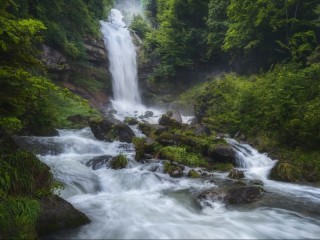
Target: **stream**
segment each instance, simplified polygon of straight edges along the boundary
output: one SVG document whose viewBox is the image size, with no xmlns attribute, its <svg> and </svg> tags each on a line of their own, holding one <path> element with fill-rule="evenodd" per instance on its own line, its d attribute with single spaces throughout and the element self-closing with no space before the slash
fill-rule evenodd
<svg viewBox="0 0 320 240">
<path fill-rule="evenodd" d="M 263 181 L 266 192 L 261 200 L 254 203 L 236 206 L 230 206 L 218 201 L 213 202 L 209 205 L 203 204 L 195 197 L 205 190 L 218 189 L 226 182 L 231 182 L 227 173 L 210 172 L 208 178 L 193 179 L 184 177 L 180 178 L 173 178 L 163 172 L 162 160 L 152 159 L 142 164 L 135 161 L 135 150 L 133 144 L 117 142 L 107 142 L 96 140 L 89 127 L 79 130 L 59 130 L 59 136 L 51 137 L 18 137 L 25 147 L 34 151 L 40 159 L 50 167 L 56 180 L 63 183 L 64 187 L 59 194 L 89 217 L 92 222 L 78 229 L 60 232 L 48 237 L 58 239 L 197 239 L 277 239 L 282 238 L 291 239 L 320 238 L 320 188 L 313 186 L 276 182 L 268 179 L 268 174 L 276 162 L 248 145 L 239 143 L 232 139 L 226 139 L 237 152 L 238 168 L 245 171 L 245 179 L 257 179 Z M 165 109 L 148 109 L 141 102 L 137 80 L 136 52 L 129 33 L 120 11 L 112 9 L 108 22 L 101 22 L 101 29 L 104 34 L 110 62 L 110 69 L 113 79 L 114 96 L 109 108 L 117 111 L 115 117 L 122 121 L 126 116 L 139 117 L 147 111 L 153 111 L 153 116 L 142 120 L 155 124 Z M 107 160 L 98 166 L 93 166 L 93 159 L 108 159 L 121 153 L 128 157 L 129 163 L 126 169 L 116 170 L 109 168 Z M 133 129 L 137 136 L 144 136 L 135 125 Z M 184 116 L 183 121 L 188 124 L 192 116 Z"/>
</svg>

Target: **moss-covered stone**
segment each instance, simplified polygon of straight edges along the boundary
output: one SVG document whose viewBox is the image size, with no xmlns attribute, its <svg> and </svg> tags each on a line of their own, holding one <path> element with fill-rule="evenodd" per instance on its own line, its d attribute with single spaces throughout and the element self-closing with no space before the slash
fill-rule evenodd
<svg viewBox="0 0 320 240">
<path fill-rule="evenodd" d="M 111 168 L 115 170 L 126 168 L 127 164 L 128 164 L 128 160 L 127 160 L 126 156 L 125 156 L 121 154 L 117 156 L 112 159 L 110 163 Z"/>
<path fill-rule="evenodd" d="M 184 168 L 183 166 L 168 162 L 165 162 L 164 165 L 164 172 L 169 174 L 170 176 L 174 178 L 178 178 L 183 176 L 183 172 Z"/>
<path fill-rule="evenodd" d="M 138 161 L 145 159 L 146 154 L 154 156 L 157 151 L 159 147 L 159 144 L 154 141 L 153 139 L 149 138 L 142 138 L 134 137 L 133 140 L 133 144 L 135 145 L 136 153 L 135 160 Z"/>
<path fill-rule="evenodd" d="M 241 179 L 245 177 L 244 172 L 240 170 L 234 169 L 232 169 L 229 174 L 228 177 L 232 179 Z"/>
<path fill-rule="evenodd" d="M 217 171 L 222 172 L 227 172 L 233 169 L 234 168 L 233 164 L 229 163 L 210 163 L 208 167 L 209 170 Z"/>
<path fill-rule="evenodd" d="M 136 118 L 130 117 L 126 117 L 124 121 L 126 123 L 129 125 L 134 125 L 138 124 L 138 120 Z"/>
<path fill-rule="evenodd" d="M 200 175 L 196 170 L 192 169 L 188 172 L 188 177 L 193 178 L 200 178 L 201 176 Z"/>
<path fill-rule="evenodd" d="M 302 174 L 301 167 L 294 164 L 288 162 L 284 162 L 278 161 L 273 169 L 271 170 L 270 175 L 270 179 L 281 181 L 290 182 L 296 182 L 302 180 Z"/>
</svg>

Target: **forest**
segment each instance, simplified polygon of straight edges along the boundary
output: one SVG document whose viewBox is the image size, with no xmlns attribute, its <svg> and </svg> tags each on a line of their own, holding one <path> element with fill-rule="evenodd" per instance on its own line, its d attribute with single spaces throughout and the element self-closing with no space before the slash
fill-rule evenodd
<svg viewBox="0 0 320 240">
<path fill-rule="evenodd" d="M 149 144 L 145 139 L 134 138 L 133 143 L 139 156 L 147 153 L 159 158 L 173 160 L 164 166 L 165 171 L 176 166 L 171 162 L 178 162 L 193 167 L 208 166 L 205 159 L 210 149 L 220 143 L 215 141 L 215 135 L 224 134 L 250 144 L 278 161 L 270 174 L 271 179 L 287 182 L 298 182 L 319 183 L 320 178 L 320 4 L 318 0 L 141 0 L 142 11 L 134 16 L 128 28 L 142 40 L 137 49 L 137 61 L 141 68 L 149 69 L 146 80 L 139 83 L 161 89 L 165 86 L 174 89 L 177 82 L 181 85 L 190 85 L 189 80 L 181 78 L 179 74 L 188 71 L 197 72 L 204 68 L 214 71 L 219 68 L 219 74 L 213 74 L 199 82 L 191 83 L 192 87 L 178 93 L 172 92 L 171 100 L 181 106 L 191 106 L 197 123 L 206 127 L 213 135 L 208 137 L 196 136 L 188 129 L 173 127 L 156 137 L 156 143 Z M 44 200 L 53 201 L 55 194 L 63 189 L 62 184 L 54 179 L 53 172 L 32 153 L 22 150 L 11 140 L 16 136 L 57 136 L 57 129 L 88 128 L 88 118 L 100 119 L 105 113 L 89 104 L 88 99 L 65 87 L 71 84 L 58 76 L 69 76 L 75 85 L 94 93 L 111 88 L 108 76 L 104 76 L 103 63 L 94 69 L 95 60 L 90 62 L 88 41 L 102 39 L 100 20 L 106 20 L 114 4 L 122 1 L 106 0 L 0 0 L 0 219 L 0 238 L 35 239 L 53 229 L 39 229 L 38 221 Z M 58 74 L 48 67 L 43 54 L 45 45 L 67 59 L 60 65 Z M 166 136 L 178 136 L 185 140 L 184 145 L 170 146 L 161 143 L 160 138 Z M 141 129 L 147 129 L 147 138 L 155 138 L 160 128 L 154 131 L 144 122 L 138 124 Z M 214 170 L 229 169 L 230 164 L 218 163 Z M 73 227 L 86 223 L 87 219 L 82 217 Z M 71 75 L 64 74 L 72 68 Z M 198 175 L 192 172 L 192 177 Z"/>
</svg>

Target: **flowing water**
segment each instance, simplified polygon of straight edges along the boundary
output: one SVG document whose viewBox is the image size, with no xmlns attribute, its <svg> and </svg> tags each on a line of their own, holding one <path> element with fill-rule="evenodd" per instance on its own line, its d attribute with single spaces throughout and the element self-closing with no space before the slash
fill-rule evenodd
<svg viewBox="0 0 320 240">
<path fill-rule="evenodd" d="M 76 207 L 89 216 L 91 223 L 79 229 L 56 234 L 49 238 L 98 239 L 121 239 L 126 238 L 133 239 L 202 238 L 219 239 L 278 238 L 298 239 L 305 238 L 318 238 L 320 234 L 320 220 L 319 216 L 320 192 L 319 188 L 272 181 L 268 180 L 265 175 L 275 162 L 247 145 L 240 144 L 230 140 L 237 150 L 240 167 L 246 171 L 246 178 L 263 179 L 267 192 L 263 199 L 255 203 L 237 207 L 229 207 L 220 202 L 215 202 L 207 206 L 196 201 L 196 197 L 201 191 L 220 188 L 219 181 L 227 181 L 225 174 L 215 174 L 209 179 L 195 179 L 185 178 L 175 179 L 163 173 L 161 160 L 151 160 L 145 164 L 137 163 L 134 159 L 135 152 L 132 144 L 116 142 L 109 143 L 96 140 L 88 127 L 81 130 L 60 130 L 58 137 L 32 137 L 20 138 L 27 148 L 39 151 L 39 158 L 51 167 L 56 179 L 63 183 L 65 187 L 61 192 L 61 196 L 70 202 Z M 98 168 L 93 169 L 90 160 L 106 156 L 114 156 L 120 153 L 127 155 L 129 159 L 129 164 L 125 170 L 111 170 L 106 163 Z"/>
<path fill-rule="evenodd" d="M 74 239 L 164 239 L 172 238 L 181 239 L 195 239 L 204 238 L 215 239 L 284 238 L 291 239 L 320 238 L 320 189 L 312 186 L 283 183 L 268 180 L 268 174 L 275 162 L 266 155 L 258 152 L 249 145 L 241 144 L 231 139 L 227 139 L 237 152 L 239 167 L 245 171 L 246 179 L 261 179 L 267 192 L 260 201 L 236 207 L 227 206 L 221 202 L 213 202 L 208 206 L 197 200 L 196 195 L 205 190 L 222 188 L 220 183 L 233 181 L 227 178 L 227 174 L 213 173 L 211 177 L 200 179 L 181 178 L 175 179 L 163 173 L 162 161 L 154 159 L 142 164 L 134 160 L 135 150 L 132 144 L 116 142 L 108 143 L 95 139 L 90 129 L 86 128 L 81 130 L 60 130 L 57 137 L 20 137 L 16 140 L 26 148 L 37 153 L 41 160 L 50 166 L 54 175 L 65 187 L 60 194 L 89 217 L 92 223 L 75 230 L 61 232 L 49 237 L 59 239 L 63 238 Z M 137 117 L 149 110 L 141 104 L 137 83 L 136 54 L 130 35 L 123 22 L 121 12 L 112 9 L 109 22 L 101 22 L 102 29 L 107 47 L 110 61 L 110 70 L 113 76 L 114 98 L 111 107 L 117 110 L 116 118 L 122 120 L 128 115 Z M 108 165 L 108 159 L 121 153 L 130 159 L 127 168 L 120 170 L 112 170 Z M 156 123 L 163 110 L 153 110 L 153 116 L 143 120 Z M 137 127 L 132 127 L 136 134 L 142 136 Z M 184 116 L 184 121 L 188 122 L 190 118 Z"/>
<path fill-rule="evenodd" d="M 109 69 L 112 75 L 113 84 L 114 101 L 126 109 L 131 109 L 134 107 L 141 105 L 141 101 L 137 81 L 137 71 L 136 50 L 131 38 L 130 31 L 128 30 L 126 25 L 123 21 L 123 17 L 120 11 L 116 9 L 112 9 L 109 16 L 109 22 L 101 21 L 101 30 L 104 36 L 104 40 L 106 47 L 108 50 L 108 56 L 110 60 L 110 65 Z"/>
</svg>

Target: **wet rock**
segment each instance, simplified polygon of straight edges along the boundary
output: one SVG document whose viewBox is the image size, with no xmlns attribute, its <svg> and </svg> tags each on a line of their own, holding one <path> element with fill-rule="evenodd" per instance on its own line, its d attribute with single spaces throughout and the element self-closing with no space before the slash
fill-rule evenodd
<svg viewBox="0 0 320 240">
<path fill-rule="evenodd" d="M 104 118 L 99 118 L 89 119 L 89 125 L 95 137 L 100 140 L 105 140 L 110 142 L 118 140 L 118 141 L 123 142 L 131 143 L 132 139 L 135 135 L 131 128 L 127 125 L 118 120 L 115 119 L 111 117 L 106 117 Z"/>
<path fill-rule="evenodd" d="M 69 121 L 74 124 L 82 126 L 87 126 L 88 122 L 88 117 L 78 114 L 70 116 L 66 119 Z"/>
<path fill-rule="evenodd" d="M 188 172 L 188 177 L 193 178 L 200 178 L 201 176 L 196 170 L 192 169 Z"/>
<path fill-rule="evenodd" d="M 231 163 L 235 165 L 236 161 L 236 156 L 235 152 L 232 148 L 232 147 L 225 145 L 217 145 L 212 148 L 209 148 L 208 153 L 208 155 L 211 159 L 211 161 L 216 162 L 227 163 Z"/>
<path fill-rule="evenodd" d="M 175 178 L 179 178 L 183 176 L 183 174 L 184 166 L 176 164 L 176 163 L 165 162 L 164 165 L 164 172 L 169 174 L 171 177 Z"/>
<path fill-rule="evenodd" d="M 259 180 L 250 180 L 249 183 L 251 185 L 264 186 L 264 185 L 263 181 Z"/>
<path fill-rule="evenodd" d="M 181 127 L 182 125 L 182 119 L 180 113 L 176 112 L 174 113 L 169 111 L 165 114 L 163 114 L 159 120 L 159 124 L 161 125 L 173 127 Z"/>
<path fill-rule="evenodd" d="M 153 139 L 146 137 L 148 138 L 139 138 L 135 137 L 134 139 L 133 137 L 133 144 L 135 145 L 136 151 L 135 161 L 140 161 L 153 158 L 153 154 L 155 153 L 155 142 Z"/>
<path fill-rule="evenodd" d="M 112 156 L 111 156 L 105 155 L 107 156 L 102 156 L 96 157 L 87 162 L 86 165 L 88 167 L 92 167 L 93 170 L 97 170 L 107 166 L 108 162 L 112 159 Z"/>
<path fill-rule="evenodd" d="M 199 202 L 207 206 L 211 206 L 212 204 L 210 203 L 217 201 L 221 202 L 223 199 L 224 195 L 216 189 L 209 189 L 211 190 L 207 190 L 201 193 L 196 197 Z"/>
<path fill-rule="evenodd" d="M 126 117 L 124 121 L 126 123 L 129 125 L 134 125 L 138 124 L 138 120 L 135 118 L 130 117 Z"/>
<path fill-rule="evenodd" d="M 126 167 L 128 163 L 128 162 L 127 158 L 123 155 L 119 155 L 115 157 L 110 161 L 110 165 L 112 169 L 117 170 L 126 168 Z"/>
<path fill-rule="evenodd" d="M 153 117 L 154 115 L 155 114 L 151 111 L 146 111 L 144 115 L 145 118 Z"/>
<path fill-rule="evenodd" d="M 40 200 L 41 209 L 39 217 L 36 224 L 36 229 L 39 236 L 43 236 L 56 231 L 61 230 L 78 227 L 82 225 L 87 224 L 90 222 L 89 218 L 84 214 L 75 208 L 69 203 L 63 199 L 55 195 L 50 197 L 44 198 Z"/>
<path fill-rule="evenodd" d="M 258 200 L 261 198 L 265 191 L 262 187 L 258 186 L 242 186 L 244 187 L 240 187 L 234 188 L 229 190 L 224 198 L 224 202 L 231 204 L 239 204 L 250 203 Z"/>
<path fill-rule="evenodd" d="M 232 179 L 241 179 L 245 177 L 244 175 L 244 171 L 241 171 L 236 169 L 232 169 L 229 174 L 228 177 Z"/>
</svg>

